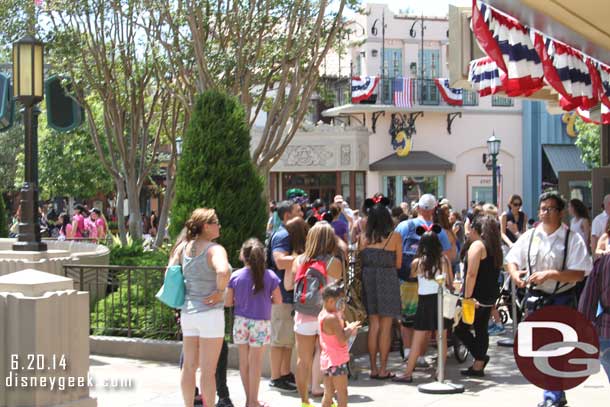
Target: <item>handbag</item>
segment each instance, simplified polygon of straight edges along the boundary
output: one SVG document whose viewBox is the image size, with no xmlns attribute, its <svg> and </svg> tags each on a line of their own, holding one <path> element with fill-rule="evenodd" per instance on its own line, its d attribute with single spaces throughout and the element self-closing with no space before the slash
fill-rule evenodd
<svg viewBox="0 0 610 407">
<path fill-rule="evenodd" d="M 169 266 L 165 274 L 164 283 L 156 295 L 156 298 L 171 308 L 180 308 L 183 306 L 185 299 L 185 283 L 181 265 Z"/>
<path fill-rule="evenodd" d="M 457 305 L 460 298 L 459 296 L 452 293 L 448 290 L 444 288 L 443 297 L 443 318 L 453 320 L 455 316 L 456 312 Z"/>
</svg>

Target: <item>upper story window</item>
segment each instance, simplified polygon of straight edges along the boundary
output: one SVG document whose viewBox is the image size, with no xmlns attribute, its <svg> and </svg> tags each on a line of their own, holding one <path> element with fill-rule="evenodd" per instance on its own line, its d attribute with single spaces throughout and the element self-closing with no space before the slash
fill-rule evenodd
<svg viewBox="0 0 610 407">
<path fill-rule="evenodd" d="M 492 106 L 505 107 L 511 107 L 515 104 L 512 98 L 495 95 L 492 95 Z"/>
<path fill-rule="evenodd" d="M 478 96 L 477 92 L 467 90 L 463 90 L 463 105 L 466 106 L 477 106 L 478 104 Z"/>
</svg>

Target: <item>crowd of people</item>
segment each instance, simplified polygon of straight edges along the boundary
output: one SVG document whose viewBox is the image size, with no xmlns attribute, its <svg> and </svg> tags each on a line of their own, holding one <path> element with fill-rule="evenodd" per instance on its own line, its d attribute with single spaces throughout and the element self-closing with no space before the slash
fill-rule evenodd
<svg viewBox="0 0 610 407">
<path fill-rule="evenodd" d="M 220 222 L 213 209 L 195 209 L 173 249 L 169 265 L 182 264 L 186 285 L 186 299 L 181 318 L 184 343 L 181 386 L 186 407 L 196 403 L 195 371 L 201 368 L 202 405 L 214 406 L 216 390 L 219 395 L 218 407 L 232 406 L 228 393 L 216 380 L 226 374 L 225 307 L 234 307 L 233 338 L 239 349 L 240 372 L 248 407 L 266 406 L 258 398 L 264 346 L 270 345 L 271 388 L 299 394 L 302 407 L 311 407 L 311 398 L 322 397 L 322 406 L 347 406 L 350 343 L 364 321 L 347 321 L 348 282 L 347 275 L 349 253 L 357 253 L 362 291 L 358 293 L 367 317 L 370 379 L 412 383 L 414 369 L 427 366 L 426 351 L 432 335 L 439 329 L 449 330 L 465 344 L 474 361 L 460 373 L 466 377 L 482 377 L 493 355 L 489 355 L 489 335 L 503 331 L 496 304 L 505 280 L 525 290 L 528 313 L 552 304 L 577 307 L 596 324 L 603 354 L 610 346 L 609 284 L 610 266 L 605 267 L 610 237 L 610 194 L 604 198 L 604 211 L 590 223 L 586 206 L 576 199 L 569 202 L 570 228 L 564 222 L 566 202 L 555 192 L 540 195 L 537 218 L 530 218 L 521 210 L 523 201 L 519 195 L 511 195 L 507 210 L 501 213 L 493 204 L 475 203 L 464 213 L 453 210 L 450 201 L 425 194 L 414 205 L 404 204 L 392 209 L 389 199 L 379 194 L 365 200 L 361 210 L 353 211 L 339 194 L 328 207 L 319 199 L 308 205 L 299 199 L 272 203 L 266 245 L 254 238 L 245 241 L 239 256 L 245 267 L 231 273 L 225 249 L 213 241 L 220 236 Z M 439 287 L 444 287 L 474 305 L 474 319 L 470 324 L 459 318 L 444 319 L 442 328 L 437 324 Z M 387 367 L 394 325 L 399 323 L 405 363 L 403 372 L 393 372 Z M 567 405 L 565 392 L 547 390 L 539 407 L 559 407 Z M 438 345 L 438 358 L 447 358 L 447 342 Z M 296 352 L 296 372 L 291 371 L 292 351 Z M 610 364 L 607 358 L 601 361 L 610 379 Z M 593 269 L 593 256 L 601 258 Z M 585 280 L 589 272 L 597 277 Z"/>
</svg>

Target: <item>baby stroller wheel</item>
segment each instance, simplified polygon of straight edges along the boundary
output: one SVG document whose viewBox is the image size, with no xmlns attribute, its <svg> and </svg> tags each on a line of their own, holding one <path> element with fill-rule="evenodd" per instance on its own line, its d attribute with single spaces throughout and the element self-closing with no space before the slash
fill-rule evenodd
<svg viewBox="0 0 610 407">
<path fill-rule="evenodd" d="M 458 363 L 463 363 L 466 361 L 468 354 L 468 350 L 464 344 L 454 335 L 452 339 L 453 341 L 453 349 L 454 355 Z"/>
<path fill-rule="evenodd" d="M 498 310 L 502 324 L 507 324 L 508 320 L 509 320 L 509 316 L 508 311 L 504 308 L 502 308 Z"/>
</svg>

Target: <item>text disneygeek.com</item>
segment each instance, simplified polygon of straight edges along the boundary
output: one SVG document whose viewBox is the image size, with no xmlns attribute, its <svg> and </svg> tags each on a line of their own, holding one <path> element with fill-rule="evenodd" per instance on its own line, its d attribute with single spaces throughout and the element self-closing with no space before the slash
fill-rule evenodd
<svg viewBox="0 0 610 407">
<path fill-rule="evenodd" d="M 108 378 L 97 378 L 88 374 L 87 376 L 27 376 L 12 372 L 9 373 L 4 382 L 6 388 L 45 388 L 51 391 L 63 391 L 67 389 L 86 387 L 93 388 L 118 389 L 132 389 L 135 385 L 135 381 L 131 378 L 120 378 L 116 377 Z"/>
</svg>

